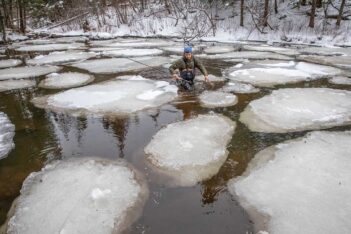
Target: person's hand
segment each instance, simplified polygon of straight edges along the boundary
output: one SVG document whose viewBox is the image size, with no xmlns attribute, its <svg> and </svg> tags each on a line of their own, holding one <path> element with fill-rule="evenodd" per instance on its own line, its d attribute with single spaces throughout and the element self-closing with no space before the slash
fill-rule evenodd
<svg viewBox="0 0 351 234">
<path fill-rule="evenodd" d="M 206 83 L 210 82 L 209 81 L 208 75 L 205 75 L 204 78 Z"/>
<path fill-rule="evenodd" d="M 177 74 L 173 74 L 172 77 L 173 80 L 180 80 L 181 79 Z"/>
</svg>

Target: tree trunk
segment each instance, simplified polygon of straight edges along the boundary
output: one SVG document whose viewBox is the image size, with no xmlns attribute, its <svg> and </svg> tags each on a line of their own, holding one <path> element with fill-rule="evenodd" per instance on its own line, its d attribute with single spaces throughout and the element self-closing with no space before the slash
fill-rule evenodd
<svg viewBox="0 0 351 234">
<path fill-rule="evenodd" d="M 336 24 L 339 28 L 341 22 L 343 11 L 345 3 L 345 0 L 342 0 L 340 7 L 339 12 L 336 23 Z"/>
<path fill-rule="evenodd" d="M 301 0 L 301 5 L 304 6 L 306 5 L 306 0 Z"/>
<path fill-rule="evenodd" d="M 275 14 L 279 13 L 278 12 L 278 7 L 277 0 L 274 0 L 274 6 Z"/>
<path fill-rule="evenodd" d="M 317 0 L 316 2 L 316 6 L 317 8 L 321 8 L 322 6 L 322 0 Z"/>
<path fill-rule="evenodd" d="M 240 9 L 240 26 L 242 26 L 243 28 L 244 24 L 244 0 L 241 0 Z"/>
<path fill-rule="evenodd" d="M 1 32 L 3 33 L 2 38 L 3 36 L 3 41 L 6 42 L 6 32 L 5 27 L 4 16 L 3 18 L 2 13 L 0 9 L 0 22 Z"/>
<path fill-rule="evenodd" d="M 316 4 L 316 0 L 312 0 L 311 11 L 310 19 L 309 23 L 309 27 L 314 28 L 314 22 L 315 14 Z"/>
<path fill-rule="evenodd" d="M 263 25 L 264 27 L 268 26 L 268 18 L 269 4 L 269 0 L 265 0 L 264 14 L 263 17 Z"/>
</svg>

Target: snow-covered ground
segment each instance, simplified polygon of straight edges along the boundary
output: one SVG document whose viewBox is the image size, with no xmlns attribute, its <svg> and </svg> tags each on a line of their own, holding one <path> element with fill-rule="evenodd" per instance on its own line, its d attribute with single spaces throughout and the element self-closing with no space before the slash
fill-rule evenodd
<svg viewBox="0 0 351 234">
<path fill-rule="evenodd" d="M 351 214 L 351 189 L 349 185 L 351 181 L 351 159 L 350 155 L 351 149 L 351 131 L 344 132 L 312 132 L 301 138 L 281 143 L 267 148 L 256 154 L 243 176 L 233 179 L 228 183 L 229 191 L 236 196 L 254 220 L 257 230 L 264 230 L 271 234 L 289 234 L 304 233 L 315 234 L 350 233 L 351 225 L 349 218 Z"/>
<path fill-rule="evenodd" d="M 185 186 L 193 186 L 198 182 L 209 178 L 216 174 L 221 166 L 227 158 L 227 153 L 226 146 L 230 140 L 235 129 L 236 124 L 226 117 L 218 115 L 201 115 L 195 118 L 167 125 L 156 134 L 145 149 L 148 159 L 155 167 L 154 169 L 163 175 L 169 177 L 172 185 Z"/>
<path fill-rule="evenodd" d="M 351 91 L 325 88 L 296 88 L 294 89 L 288 88 L 284 89 L 275 90 L 270 94 L 256 100 L 252 101 L 240 115 L 240 121 L 246 124 L 251 131 L 264 132 L 290 132 L 307 130 L 328 128 L 334 126 L 339 126 L 346 125 L 351 123 Z"/>
<path fill-rule="evenodd" d="M 155 108 L 173 100 L 177 97 L 177 87 L 164 81 L 156 81 L 145 79 L 139 76 L 126 76 L 121 78 L 118 77 L 113 80 L 105 82 L 72 89 L 52 95 L 42 97 L 34 98 L 33 103 L 37 106 L 43 108 L 47 108 L 52 110 L 69 112 L 73 114 L 85 114 L 90 113 L 98 115 L 122 115 L 129 114 L 148 108 Z"/>
<path fill-rule="evenodd" d="M 7 155 L 14 147 L 13 138 L 15 134 L 15 127 L 10 121 L 5 113 L 1 112 L 0 113 L 0 159 L 1 159 L 7 156 Z"/>
<path fill-rule="evenodd" d="M 14 214 L 10 220 L 8 226 L 8 233 L 36 234 L 53 233 L 82 233 L 101 234 L 120 233 L 130 225 L 138 216 L 148 195 L 147 187 L 145 183 L 137 172 L 125 163 L 120 161 L 106 161 L 90 159 L 82 159 L 78 160 L 70 160 L 52 163 L 43 168 L 41 171 L 30 174 L 24 182 L 21 190 L 21 194 L 16 204 L 16 208 Z"/>
</svg>

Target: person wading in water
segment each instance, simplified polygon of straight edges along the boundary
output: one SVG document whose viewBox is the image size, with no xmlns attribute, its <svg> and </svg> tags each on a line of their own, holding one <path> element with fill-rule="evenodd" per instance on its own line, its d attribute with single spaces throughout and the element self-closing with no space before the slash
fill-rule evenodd
<svg viewBox="0 0 351 234">
<path fill-rule="evenodd" d="M 170 66 L 169 70 L 172 75 L 172 79 L 176 81 L 178 86 L 182 87 L 186 90 L 193 90 L 194 81 L 195 75 L 195 68 L 198 68 L 204 76 L 206 82 L 210 81 L 209 80 L 207 71 L 200 61 L 193 56 L 192 51 L 192 47 L 185 47 L 184 49 L 184 53 L 182 58 L 176 61 Z M 179 75 L 177 74 L 177 70 L 179 71 Z"/>
</svg>

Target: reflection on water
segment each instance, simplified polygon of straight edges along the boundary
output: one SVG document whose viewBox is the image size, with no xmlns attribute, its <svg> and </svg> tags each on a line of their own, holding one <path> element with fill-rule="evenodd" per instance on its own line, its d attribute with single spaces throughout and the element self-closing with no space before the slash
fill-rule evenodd
<svg viewBox="0 0 351 234">
<path fill-rule="evenodd" d="M 249 233 L 253 231 L 252 224 L 247 215 L 227 191 L 226 184 L 229 179 L 242 174 L 253 156 L 260 150 L 268 146 L 290 139 L 304 135 L 305 132 L 282 134 L 251 133 L 246 126 L 238 122 L 239 116 L 249 102 L 270 93 L 272 89 L 262 88 L 259 93 L 247 94 L 238 94 L 239 103 L 234 106 L 225 108 L 206 109 L 200 106 L 197 97 L 203 90 L 215 90 L 224 84 L 209 85 L 205 84 L 199 84 L 195 92 L 185 93 L 180 93 L 180 98 L 155 110 L 142 111 L 127 117 L 76 117 L 61 113 L 56 113 L 36 108 L 29 101 L 34 97 L 58 92 L 58 90 L 47 90 L 35 88 L 9 91 L 0 93 L 0 111 L 5 112 L 16 127 L 16 134 L 14 138 L 15 146 L 7 158 L 0 160 L 0 223 L 4 222 L 12 201 L 18 196 L 23 181 L 31 172 L 40 170 L 47 162 L 57 159 L 92 156 L 113 159 L 123 158 L 131 163 L 148 178 L 150 190 L 150 198 L 147 202 L 142 217 L 130 228 L 130 233 Z M 143 149 L 150 141 L 153 135 L 165 125 L 193 117 L 199 114 L 209 113 L 211 111 L 222 114 L 237 122 L 236 131 L 228 147 L 229 154 L 227 159 L 218 174 L 194 187 L 184 188 L 169 188 L 153 180 L 153 175 L 145 163 Z M 203 62 L 211 74 L 220 75 L 221 71 L 236 63 L 207 60 Z M 148 68 L 143 71 L 135 73 L 131 72 L 122 74 L 141 74 L 147 78 L 170 81 L 166 68 L 163 72 Z M 286 85 L 279 87 L 327 87 L 349 89 L 349 87 L 329 84 L 325 79 L 317 81 Z M 96 75 L 94 84 L 117 76 L 113 75 Z M 65 66 L 62 72 L 70 71 L 88 73 L 85 71 Z M 351 129 L 351 127 L 338 127 L 337 130 Z M 38 77 L 37 82 L 44 77 Z"/>
</svg>

